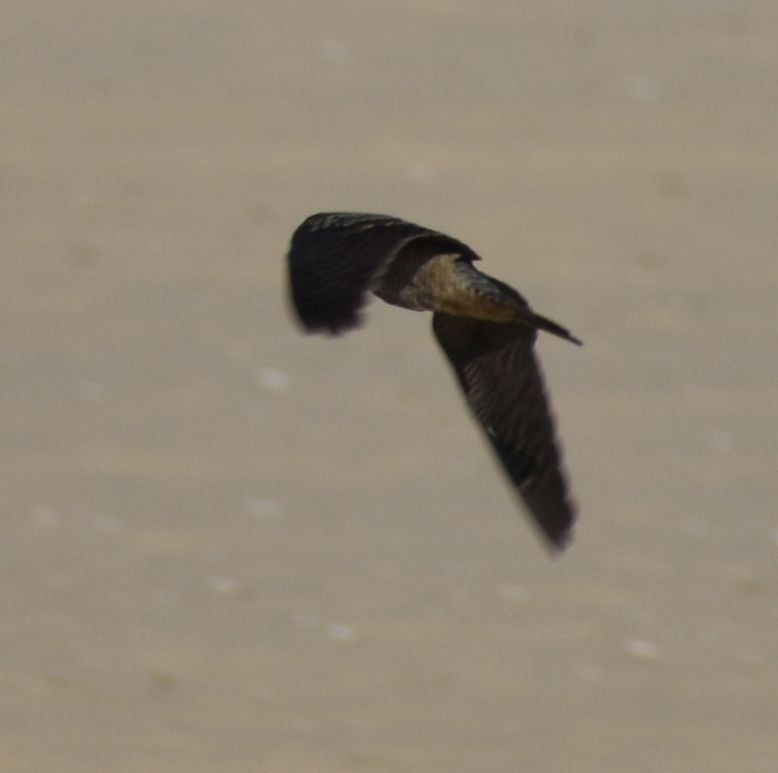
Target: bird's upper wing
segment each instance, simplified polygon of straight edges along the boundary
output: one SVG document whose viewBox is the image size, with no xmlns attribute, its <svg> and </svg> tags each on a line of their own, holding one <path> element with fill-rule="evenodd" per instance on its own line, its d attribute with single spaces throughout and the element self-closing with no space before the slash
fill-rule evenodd
<svg viewBox="0 0 778 773">
<path fill-rule="evenodd" d="M 288 256 L 292 303 L 305 330 L 338 333 L 360 324 L 360 312 L 368 294 L 400 251 L 413 241 L 422 240 L 443 252 L 458 252 L 473 260 L 479 259 L 466 245 L 446 235 L 400 219 L 383 215 L 336 212 L 309 216 L 294 232 Z"/>
<path fill-rule="evenodd" d="M 543 379 L 533 348 L 536 332 L 525 327 L 488 322 L 436 313 L 433 317 L 433 330 L 438 341 L 454 369 L 470 407 L 483 428 L 505 471 L 545 536 L 555 548 L 562 549 L 570 539 L 575 513 L 561 465 L 561 456 L 555 436 L 555 430 Z"/>
</svg>

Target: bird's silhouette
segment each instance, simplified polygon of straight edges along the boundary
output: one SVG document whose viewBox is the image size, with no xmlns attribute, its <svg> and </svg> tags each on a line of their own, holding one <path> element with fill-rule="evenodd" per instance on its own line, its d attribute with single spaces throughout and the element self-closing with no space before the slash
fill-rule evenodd
<svg viewBox="0 0 778 773">
<path fill-rule="evenodd" d="M 479 271 L 473 263 L 481 258 L 465 244 L 442 233 L 394 217 L 372 214 L 336 212 L 315 214 L 307 218 L 294 232 L 288 256 L 292 301 L 303 328 L 310 332 L 340 333 L 360 325 L 362 309 L 370 291 L 388 303 L 413 310 L 433 312 L 433 333 L 453 368 L 468 403 L 512 483 L 551 546 L 561 550 L 569 541 L 575 516 L 561 460 L 543 377 L 533 349 L 538 330 L 543 330 L 580 345 L 580 341 L 565 328 L 535 313 L 515 289 Z"/>
</svg>

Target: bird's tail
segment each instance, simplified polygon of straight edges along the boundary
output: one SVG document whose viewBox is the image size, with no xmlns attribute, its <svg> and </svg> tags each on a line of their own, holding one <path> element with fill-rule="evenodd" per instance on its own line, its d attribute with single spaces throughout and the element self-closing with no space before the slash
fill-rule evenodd
<svg viewBox="0 0 778 773">
<path fill-rule="evenodd" d="M 504 308 L 509 306 L 511 321 L 534 330 L 542 330 L 569 341 L 577 345 L 583 345 L 581 340 L 574 336 L 568 329 L 549 319 L 533 311 L 527 302 L 515 289 L 503 282 L 479 272 L 480 277 L 487 281 L 479 283 L 479 289 L 482 293 L 500 301 Z"/>
<path fill-rule="evenodd" d="M 583 342 L 572 334 L 568 329 L 547 318 L 536 313 L 529 308 L 517 310 L 517 315 L 516 322 L 538 330 L 542 330 L 569 341 L 580 346 Z"/>
</svg>

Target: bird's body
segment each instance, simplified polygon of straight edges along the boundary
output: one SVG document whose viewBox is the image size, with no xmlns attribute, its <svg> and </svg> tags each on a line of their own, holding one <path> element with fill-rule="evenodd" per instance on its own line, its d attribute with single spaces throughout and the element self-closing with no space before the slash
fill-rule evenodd
<svg viewBox="0 0 778 773">
<path fill-rule="evenodd" d="M 575 514 L 567 492 L 542 377 L 533 350 L 537 330 L 545 330 L 575 343 L 580 343 L 569 331 L 547 318 L 537 315 L 515 289 L 479 271 L 473 263 L 480 259 L 467 245 L 439 232 L 388 216 L 351 213 L 323 213 L 307 218 L 294 233 L 288 257 L 293 304 L 304 327 L 311 332 L 340 333 L 361 323 L 359 313 L 369 291 L 388 303 L 416 311 L 433 311 L 433 332 L 449 360 L 470 405 L 511 480 L 546 537 L 558 549 L 568 541 Z"/>
</svg>

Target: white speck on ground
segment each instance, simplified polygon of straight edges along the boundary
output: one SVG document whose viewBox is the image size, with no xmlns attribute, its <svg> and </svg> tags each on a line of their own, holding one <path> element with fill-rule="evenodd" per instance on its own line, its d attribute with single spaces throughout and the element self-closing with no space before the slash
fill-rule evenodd
<svg viewBox="0 0 778 773">
<path fill-rule="evenodd" d="M 213 593 L 225 596 L 236 596 L 242 589 L 242 584 L 238 579 L 230 577 L 222 577 L 218 576 L 209 578 L 206 583 L 207 586 Z"/>
<path fill-rule="evenodd" d="M 656 643 L 648 640 L 640 639 L 628 639 L 623 644 L 623 649 L 626 654 L 636 659 L 651 661 L 659 660 L 659 649 Z"/>
<path fill-rule="evenodd" d="M 288 384 L 288 377 L 282 370 L 270 367 L 259 367 L 256 373 L 256 380 L 259 385 L 269 390 L 280 392 L 285 390 Z"/>
<path fill-rule="evenodd" d="M 334 641 L 349 642 L 356 640 L 356 633 L 353 627 L 340 624 L 329 624 L 326 628 L 326 633 L 327 637 Z"/>
<path fill-rule="evenodd" d="M 264 519 L 278 517 L 281 513 L 281 506 L 279 502 L 266 498 L 245 498 L 242 503 L 242 508 L 245 513 L 259 519 Z"/>
</svg>

